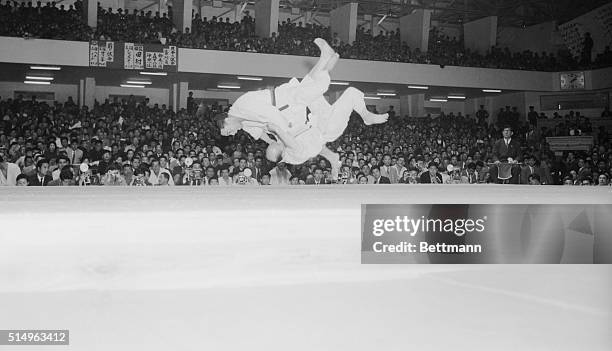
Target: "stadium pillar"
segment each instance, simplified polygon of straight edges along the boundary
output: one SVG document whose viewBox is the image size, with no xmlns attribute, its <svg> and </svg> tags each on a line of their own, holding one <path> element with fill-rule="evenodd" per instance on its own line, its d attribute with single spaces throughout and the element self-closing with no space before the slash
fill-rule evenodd
<svg viewBox="0 0 612 351">
<path fill-rule="evenodd" d="M 400 96 L 400 110 L 399 112 L 402 117 L 406 116 L 411 117 L 425 117 L 425 111 L 424 106 L 425 94 L 413 94 L 411 95 L 404 95 Z"/>
<path fill-rule="evenodd" d="M 172 20 L 177 29 L 184 31 L 186 27 L 191 29 L 192 23 L 192 16 L 193 2 L 190 0 L 174 0 L 172 10 Z"/>
<path fill-rule="evenodd" d="M 242 19 L 243 8 L 242 7 L 243 5 L 239 3 L 234 6 L 234 19 L 236 22 L 240 22 Z"/>
<path fill-rule="evenodd" d="M 187 109 L 187 101 L 189 89 L 189 83 L 187 82 L 179 82 L 178 87 L 178 109 Z"/>
<path fill-rule="evenodd" d="M 353 44 L 356 37 L 358 4 L 352 2 L 339 7 L 330 12 L 330 26 L 332 39 L 337 33 L 337 38 L 344 43 Z"/>
<path fill-rule="evenodd" d="M 79 84 L 79 90 L 78 103 L 80 107 L 84 106 L 88 106 L 91 110 L 93 107 L 95 99 L 95 93 L 96 85 L 95 78 L 88 77 L 84 79 L 80 79 Z"/>
<path fill-rule="evenodd" d="M 484 54 L 492 47 L 496 45 L 497 33 L 497 16 L 490 16 L 478 20 L 463 24 L 464 32 L 464 48 Z"/>
<path fill-rule="evenodd" d="M 169 90 L 169 100 L 168 98 L 169 104 L 169 109 L 170 109 L 174 112 L 178 112 L 179 108 L 178 109 L 179 103 L 179 84 L 177 83 L 172 83 Z"/>
<path fill-rule="evenodd" d="M 255 3 L 255 15 L 256 13 L 255 29 L 257 36 L 265 38 L 267 37 L 271 37 L 272 33 L 278 33 L 279 8 L 279 4 L 280 0 L 260 0 Z"/>
<path fill-rule="evenodd" d="M 82 15 L 85 22 L 91 27 L 97 27 L 97 0 L 84 0 L 83 3 L 83 11 Z"/>
<path fill-rule="evenodd" d="M 428 48 L 430 24 L 431 24 L 431 10 L 421 9 L 417 9 L 410 14 L 400 18 L 400 37 L 402 42 L 406 42 L 409 47 L 413 50 L 419 48 L 421 52 L 427 52 Z"/>
</svg>

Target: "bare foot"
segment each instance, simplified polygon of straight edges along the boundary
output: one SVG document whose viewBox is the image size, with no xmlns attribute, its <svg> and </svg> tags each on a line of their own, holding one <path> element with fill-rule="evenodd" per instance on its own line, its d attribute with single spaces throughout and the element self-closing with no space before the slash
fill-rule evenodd
<svg viewBox="0 0 612 351">
<path fill-rule="evenodd" d="M 389 117 L 387 113 L 383 114 L 375 114 L 368 111 L 364 112 L 366 113 L 361 114 L 361 116 L 365 124 L 368 125 L 379 124 L 387 122 L 388 118 Z"/>
<path fill-rule="evenodd" d="M 324 39 L 320 38 L 315 38 L 314 43 L 318 46 L 321 51 L 321 57 L 325 56 L 330 57 L 336 52 L 334 50 Z"/>
</svg>

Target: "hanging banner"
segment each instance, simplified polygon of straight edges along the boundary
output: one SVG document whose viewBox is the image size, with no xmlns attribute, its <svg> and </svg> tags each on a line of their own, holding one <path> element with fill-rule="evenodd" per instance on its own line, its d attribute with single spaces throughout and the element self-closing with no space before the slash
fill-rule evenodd
<svg viewBox="0 0 612 351">
<path fill-rule="evenodd" d="M 587 13 L 562 24 L 558 27 L 564 42 L 575 57 L 580 57 L 582 53 L 584 36 L 587 32 L 591 34 L 594 44 L 592 55 L 594 60 L 596 54 L 603 52 L 604 48 L 612 44 L 612 3 L 607 4 Z"/>
<path fill-rule="evenodd" d="M 124 43 L 108 41 L 91 41 L 89 47 L 89 67 L 101 67 L 117 69 L 146 70 L 173 72 L 178 72 L 178 51 L 176 46 L 166 46 L 158 44 L 144 44 Z"/>
</svg>

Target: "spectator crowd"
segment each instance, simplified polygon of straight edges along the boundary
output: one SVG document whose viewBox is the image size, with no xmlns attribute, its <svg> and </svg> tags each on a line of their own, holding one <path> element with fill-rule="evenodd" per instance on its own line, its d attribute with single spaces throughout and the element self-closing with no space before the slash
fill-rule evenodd
<svg viewBox="0 0 612 351">
<path fill-rule="evenodd" d="M 328 28 L 314 23 L 279 22 L 278 32 L 268 39 L 255 36 L 255 19 L 246 11 L 240 21 L 231 22 L 229 18 L 205 17 L 195 14 L 190 28 L 180 31 L 173 24 L 171 14 L 140 10 L 129 11 L 98 8 L 98 19 L 96 28 L 90 28 L 82 19 L 82 2 L 78 1 L 71 5 L 65 5 L 53 2 L 21 3 L 7 0 L 2 4 L 0 0 L 0 35 L 81 41 L 102 40 L 170 44 L 188 48 L 312 56 L 318 56 L 318 51 L 312 40 L 318 37 L 326 39 L 343 58 L 413 63 L 494 68 L 549 71 L 558 71 L 585 68 L 606 67 L 612 65 L 612 54 L 608 46 L 591 61 L 592 39 L 585 38 L 585 47 L 590 46 L 588 57 L 573 57 L 568 50 L 562 50 L 557 53 L 539 53 L 530 51 L 512 52 L 507 48 L 492 47 L 485 55 L 465 49 L 462 41 L 448 36 L 434 26 L 430 32 L 429 47 L 426 53 L 409 47 L 400 40 L 399 31 L 391 31 L 373 35 L 370 30 L 359 27 L 354 44 L 343 43 Z"/>
<path fill-rule="evenodd" d="M 506 107 L 491 124 L 488 111 L 481 108 L 474 117 L 451 113 L 434 118 L 393 118 L 385 124 L 366 127 L 360 118 L 352 118 L 344 134 L 328 147 L 340 153 L 341 171 L 338 181 L 331 180 L 331 166 L 327 160 L 317 157 L 302 165 L 274 164 L 265 159 L 265 143 L 253 140 L 243 131 L 232 137 L 222 137 L 213 117 L 223 110 L 218 106 L 200 106 L 175 113 L 165 105 L 151 104 L 148 100 L 138 101 L 134 97 L 124 100 L 97 102 L 91 108 L 78 106 L 71 100 L 50 104 L 20 97 L 0 101 L 0 185 L 61 186 L 115 185 L 121 186 L 249 186 L 319 184 L 383 184 L 387 183 L 416 184 L 420 183 L 469 184 L 498 183 L 497 172 L 491 172 L 497 161 L 505 161 L 496 148 L 504 130 L 504 137 L 510 136 L 517 147 L 516 159 L 521 162 L 516 183 L 537 185 L 610 185 L 612 149 L 608 132 L 604 129 L 592 130 L 588 119 L 573 112 L 561 118 L 555 128 L 537 127 L 538 119 L 521 117 L 517 110 Z M 595 143 L 589 152 L 566 152 L 562 154 L 551 152 L 545 138 L 549 136 L 577 135 L 594 135 Z"/>
</svg>

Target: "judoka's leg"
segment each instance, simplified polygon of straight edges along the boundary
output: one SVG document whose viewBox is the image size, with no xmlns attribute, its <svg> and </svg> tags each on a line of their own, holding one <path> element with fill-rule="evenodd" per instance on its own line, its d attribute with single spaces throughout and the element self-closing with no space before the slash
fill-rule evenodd
<svg viewBox="0 0 612 351">
<path fill-rule="evenodd" d="M 386 122 L 388 118 L 388 114 L 374 114 L 367 110 L 364 100 L 364 94 L 360 91 L 351 87 L 344 92 L 336 102 L 332 105 L 327 114 L 318 115 L 317 126 L 323 136 L 325 141 L 332 142 L 342 135 L 347 126 L 352 112 L 355 111 L 363 118 L 365 125 L 377 124 Z"/>
<path fill-rule="evenodd" d="M 319 48 L 321 52 L 319 59 L 317 63 L 311 70 L 308 74 L 315 74 L 320 71 L 325 69 L 326 66 L 328 66 L 328 62 L 333 59 L 336 54 L 335 52 L 324 39 L 317 38 L 313 41 Z"/>
<path fill-rule="evenodd" d="M 377 124 L 386 122 L 388 118 L 388 114 L 376 114 L 369 111 L 366 106 L 364 98 L 364 93 L 353 87 L 348 87 L 332 106 L 332 116 L 330 116 L 330 120 L 339 119 L 346 119 L 348 123 L 348 118 L 353 111 L 357 112 L 362 118 L 365 124 L 368 125 Z"/>
</svg>

